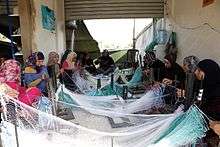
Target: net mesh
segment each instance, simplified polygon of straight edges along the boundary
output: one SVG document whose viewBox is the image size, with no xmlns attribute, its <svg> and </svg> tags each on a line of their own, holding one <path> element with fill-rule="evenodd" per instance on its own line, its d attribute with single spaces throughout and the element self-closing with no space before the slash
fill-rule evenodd
<svg viewBox="0 0 220 147">
<path fill-rule="evenodd" d="M 114 75 L 113 80 L 114 81 L 112 84 L 114 85 L 111 85 L 111 78 L 110 74 L 109 76 L 105 76 L 101 75 L 94 76 L 90 74 L 86 71 L 84 69 L 83 73 L 85 74 L 81 74 L 78 72 L 74 72 L 74 73 L 70 79 L 71 80 L 76 84 L 78 92 L 79 90 L 80 92 L 80 93 L 92 96 L 101 96 L 114 95 L 118 95 L 122 96 L 123 88 L 123 86 L 132 87 L 136 86 L 141 83 L 142 77 L 142 71 L 141 67 L 138 67 L 134 72 L 133 76 L 132 76 L 131 80 L 127 80 L 126 76 L 125 75 L 120 73 L 120 72 L 117 68 L 114 73 L 111 73 Z M 123 82 L 125 84 L 119 84 L 115 82 L 116 81 L 120 78 Z M 99 89 L 97 89 L 98 81 L 99 78 L 101 84 Z"/>
<path fill-rule="evenodd" d="M 56 146 L 75 147 L 112 147 L 140 147 L 168 145 L 173 146 L 183 145 L 194 142 L 199 138 L 203 137 L 207 129 L 205 120 L 197 107 L 193 106 L 186 112 L 183 112 L 181 108 L 170 114 L 159 114 L 133 113 L 140 110 L 128 111 L 135 106 L 138 100 L 130 101 L 122 101 L 117 96 L 105 97 L 97 97 L 83 96 L 78 94 L 70 93 L 70 96 L 74 102 L 74 104 L 70 104 L 54 100 L 53 105 L 51 100 L 44 97 L 40 99 L 38 105 L 34 108 L 26 105 L 6 95 L 1 93 L 1 99 L 3 104 L 6 109 L 2 126 L 2 138 L 4 147 L 16 147 L 15 126 L 17 127 L 19 145 L 23 147 L 35 146 L 56 147 Z M 68 107 L 75 118 L 71 120 L 67 121 L 56 116 L 52 115 L 52 107 L 56 106 L 60 108 L 64 108 Z M 115 124 L 124 124 L 119 127 L 113 127 L 109 120 L 113 120 Z M 143 110 L 147 110 L 153 107 L 144 108 L 140 109 Z M 151 97 L 150 94 L 144 98 L 147 99 Z M 141 100 L 138 104 L 143 103 Z M 122 108 L 119 111 L 118 108 Z"/>
</svg>

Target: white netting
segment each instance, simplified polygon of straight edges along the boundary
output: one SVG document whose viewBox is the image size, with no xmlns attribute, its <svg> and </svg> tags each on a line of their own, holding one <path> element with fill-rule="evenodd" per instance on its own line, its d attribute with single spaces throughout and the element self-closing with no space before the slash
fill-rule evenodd
<svg viewBox="0 0 220 147">
<path fill-rule="evenodd" d="M 44 146 L 51 147 L 63 145 L 67 147 L 73 146 L 80 147 L 95 146 L 110 147 L 112 143 L 112 137 L 114 141 L 114 146 L 124 146 L 128 147 L 139 146 L 144 146 L 152 142 L 162 131 L 169 126 L 169 124 L 181 113 L 166 115 L 161 115 L 143 116 L 123 116 L 128 119 L 129 119 L 130 127 L 124 127 L 116 129 L 113 129 L 110 125 L 107 117 L 99 115 L 94 115 L 87 112 L 82 109 L 78 109 L 72 112 L 76 118 L 72 121 L 74 122 L 66 121 L 50 114 L 45 113 L 25 105 L 14 99 L 10 99 L 10 103 L 6 105 L 7 110 L 15 110 L 7 114 L 7 122 L 3 122 L 3 134 L 2 136 L 4 141 L 5 147 L 14 147 L 16 142 L 15 137 L 14 130 L 14 126 L 10 123 L 13 123 L 15 118 L 18 125 L 18 136 L 19 142 L 21 147 L 32 146 Z M 8 99 L 10 98 L 5 96 L 3 97 Z"/>
<path fill-rule="evenodd" d="M 65 91 L 60 93 L 62 95 L 57 94 L 58 97 L 65 94 L 74 100 L 75 104 L 71 104 L 55 101 L 53 106 L 51 101 L 45 97 L 41 98 L 37 106 L 38 110 L 22 103 L 6 95 L 1 94 L 2 103 L 6 111 L 3 124 L 1 137 L 2 137 L 4 147 L 15 147 L 16 145 L 15 123 L 17 127 L 19 145 L 22 147 L 40 147 L 54 147 L 58 146 L 73 147 L 123 147 L 146 147 L 149 145 L 166 145 L 175 146 L 184 145 L 195 141 L 203 136 L 206 130 L 203 117 L 195 107 L 191 108 L 188 112 L 184 113 L 180 108 L 171 114 L 155 114 L 147 115 L 149 109 L 153 107 L 158 98 L 154 96 L 160 94 L 161 88 L 155 88 L 143 97 L 137 100 L 132 100 L 124 101 L 119 97 L 115 96 L 103 97 L 95 97 L 76 94 L 64 89 Z M 68 107 L 75 118 L 67 121 L 51 114 L 53 109 L 51 109 L 56 106 L 60 108 Z M 136 114 L 133 113 L 142 110 L 146 111 Z M 120 126 L 115 127 L 113 126 L 120 123 Z"/>
<path fill-rule="evenodd" d="M 119 116 L 123 116 L 126 114 L 130 114 L 145 110 L 147 110 L 153 107 L 163 107 L 164 103 L 163 96 L 164 87 L 163 86 L 159 87 L 155 87 L 151 90 L 148 91 L 145 95 L 138 99 L 124 101 L 120 96 L 87 96 L 74 93 L 67 89 L 66 89 L 64 85 L 61 85 L 57 91 L 56 95 L 57 99 L 61 98 L 60 100 L 67 103 L 70 102 L 74 105 L 79 107 L 83 107 L 84 108 L 91 113 L 96 114 L 104 115 L 112 117 Z"/>
<path fill-rule="evenodd" d="M 105 87 L 106 85 L 110 84 L 111 80 L 111 76 L 109 75 L 104 75 L 100 74 L 95 76 L 91 75 L 90 73 L 85 70 L 84 69 L 85 77 L 84 79 L 89 82 L 92 83 L 96 88 L 97 84 L 97 80 L 100 79 L 101 81 L 101 87 Z M 120 71 L 117 67 L 114 72 L 111 74 L 114 74 L 114 81 L 117 81 L 120 76 Z M 73 76 L 76 77 L 77 77 L 77 75 Z"/>
</svg>

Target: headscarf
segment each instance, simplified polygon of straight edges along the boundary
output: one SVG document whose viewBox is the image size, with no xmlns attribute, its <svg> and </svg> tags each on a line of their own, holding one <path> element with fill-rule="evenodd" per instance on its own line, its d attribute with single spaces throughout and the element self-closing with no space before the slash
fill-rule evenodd
<svg viewBox="0 0 220 147">
<path fill-rule="evenodd" d="M 202 85 L 204 90 L 203 95 L 203 102 L 201 108 L 207 115 L 218 121 L 220 121 L 220 68 L 218 64 L 212 60 L 208 59 L 207 59 L 200 61 L 197 67 L 205 73 L 204 81 L 203 79 Z"/>
<path fill-rule="evenodd" d="M 102 56 L 109 56 L 109 52 L 106 48 L 102 53 Z"/>
<path fill-rule="evenodd" d="M 28 58 L 26 62 L 26 66 L 31 66 L 35 67 L 36 65 L 36 56 L 37 52 L 33 53 L 28 57 Z"/>
<path fill-rule="evenodd" d="M 175 65 L 176 61 L 176 57 L 174 55 L 170 54 L 167 55 L 163 58 L 167 60 L 171 63 L 171 66 Z"/>
<path fill-rule="evenodd" d="M 19 98 L 19 102 L 20 101 L 30 106 L 32 106 L 33 103 L 38 101 L 39 97 L 42 95 L 40 90 L 39 89 L 35 87 L 30 87 L 32 88 L 27 89 L 25 94 L 24 94 Z"/>
<path fill-rule="evenodd" d="M 146 51 L 144 58 L 144 60 L 145 64 L 150 65 L 152 65 L 156 60 L 156 56 L 154 52 L 149 52 L 151 51 L 147 52 Z"/>
<path fill-rule="evenodd" d="M 28 58 L 26 64 L 26 66 L 31 66 L 36 67 L 36 65 L 37 59 L 42 60 L 44 60 L 44 54 L 41 52 L 35 52 L 31 54 Z"/>
<path fill-rule="evenodd" d="M 64 53 L 61 59 L 61 63 L 60 61 L 62 67 L 63 63 L 66 59 L 69 53 L 72 52 L 71 50 L 67 49 Z"/>
<path fill-rule="evenodd" d="M 1 65 L 0 70 L 0 82 L 11 82 L 20 83 L 21 78 L 20 77 L 21 72 L 19 64 L 16 60 L 12 59 L 8 60 L 7 60 Z"/>
<path fill-rule="evenodd" d="M 204 82 L 203 82 L 205 87 L 215 87 L 216 85 L 220 85 L 220 68 L 218 64 L 214 61 L 210 59 L 206 59 L 201 61 L 198 63 L 198 68 L 199 68 L 205 73 Z"/>
<path fill-rule="evenodd" d="M 187 56 L 189 57 L 185 57 L 183 60 L 183 64 L 186 65 L 187 65 L 188 69 L 189 74 L 190 73 L 192 73 L 196 70 L 197 66 L 198 62 L 199 64 L 199 58 L 195 56 Z"/>
<path fill-rule="evenodd" d="M 48 61 L 47 65 L 50 66 L 56 64 L 57 64 L 56 58 L 59 58 L 59 54 L 55 52 L 50 52 L 49 55 Z"/>
<path fill-rule="evenodd" d="M 70 62 L 74 62 L 72 61 L 75 57 L 75 60 L 77 58 L 77 54 L 74 52 L 70 52 L 67 56 L 66 60 Z"/>
</svg>

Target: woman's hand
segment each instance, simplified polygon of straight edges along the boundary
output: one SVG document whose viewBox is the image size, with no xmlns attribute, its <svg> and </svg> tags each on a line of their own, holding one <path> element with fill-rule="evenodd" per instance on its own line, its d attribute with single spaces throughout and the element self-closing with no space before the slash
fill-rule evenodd
<svg viewBox="0 0 220 147">
<path fill-rule="evenodd" d="M 42 80 L 48 80 L 49 78 L 47 74 L 43 74 L 41 77 Z"/>
<path fill-rule="evenodd" d="M 150 73 L 152 71 L 149 69 L 145 69 L 144 72 L 144 73 L 147 77 Z"/>
<path fill-rule="evenodd" d="M 172 85 L 173 81 L 169 79 L 165 78 L 162 80 L 162 83 L 168 85 Z"/>
<path fill-rule="evenodd" d="M 13 98 L 17 98 L 19 94 L 19 92 L 13 89 L 9 86 L 7 84 L 3 83 L 4 84 L 0 84 L 0 91 L 9 96 Z"/>
<path fill-rule="evenodd" d="M 179 89 L 177 89 L 176 93 L 177 97 L 185 97 L 185 90 Z"/>
<path fill-rule="evenodd" d="M 213 130 L 216 134 L 220 136 L 220 121 L 210 121 L 209 124 L 210 128 L 213 129 Z"/>
</svg>

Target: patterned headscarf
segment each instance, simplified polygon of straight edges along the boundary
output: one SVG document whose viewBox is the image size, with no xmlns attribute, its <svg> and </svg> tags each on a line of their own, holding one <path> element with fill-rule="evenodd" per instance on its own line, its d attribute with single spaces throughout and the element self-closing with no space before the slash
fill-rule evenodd
<svg viewBox="0 0 220 147">
<path fill-rule="evenodd" d="M 196 69 L 199 62 L 199 58 L 195 56 L 187 56 L 189 57 L 185 57 L 183 60 L 183 64 L 186 65 L 187 65 L 188 69 L 187 73 L 188 72 L 193 73 Z"/>
<path fill-rule="evenodd" d="M 35 67 L 36 66 L 37 58 L 41 60 L 44 60 L 44 54 L 41 52 L 35 52 L 31 54 L 28 58 L 26 62 L 26 66 L 31 66 Z"/>
<path fill-rule="evenodd" d="M 28 58 L 26 62 L 26 66 L 36 66 L 36 58 L 37 52 L 33 53 L 28 57 Z"/>
<path fill-rule="evenodd" d="M 7 60 L 1 65 L 0 70 L 0 82 L 13 82 L 20 83 L 21 77 L 20 79 L 21 70 L 19 64 L 16 60 L 10 59 L 11 60 Z"/>
<path fill-rule="evenodd" d="M 47 65 L 50 66 L 56 64 L 57 64 L 56 58 L 59 58 L 59 54 L 55 52 L 50 52 L 49 55 L 48 61 Z"/>
<path fill-rule="evenodd" d="M 145 53 L 144 59 L 144 63 L 148 66 L 152 65 L 154 63 L 156 59 L 156 54 L 155 56 L 154 52 L 151 52 L 149 51 Z"/>
</svg>

